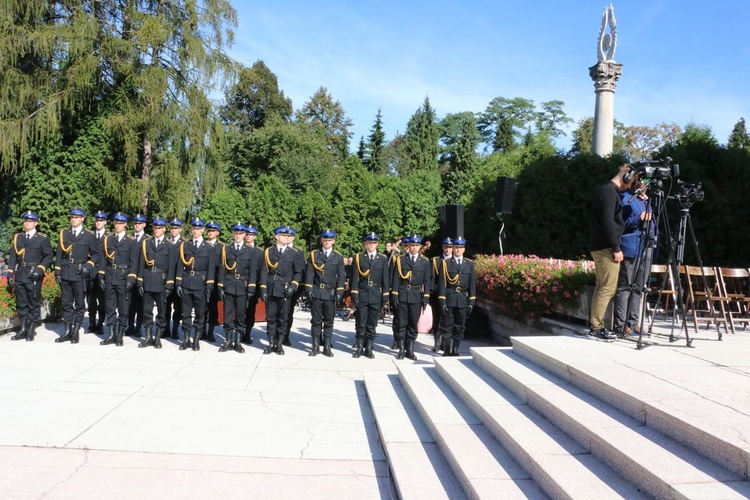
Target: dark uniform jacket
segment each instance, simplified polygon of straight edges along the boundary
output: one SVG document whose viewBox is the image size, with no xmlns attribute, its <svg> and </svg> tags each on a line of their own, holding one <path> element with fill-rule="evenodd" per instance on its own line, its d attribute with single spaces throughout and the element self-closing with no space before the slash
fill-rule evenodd
<svg viewBox="0 0 750 500">
<path fill-rule="evenodd" d="M 204 239 L 197 249 L 195 246 L 192 239 L 183 241 L 175 247 L 177 251 L 177 267 L 175 277 L 176 283 L 187 290 L 200 290 L 206 288 L 212 289 L 215 281 L 215 248 L 208 244 Z"/>
<path fill-rule="evenodd" d="M 474 304 L 476 296 L 476 275 L 474 262 L 463 257 L 460 267 L 453 257 L 444 261 L 440 268 L 440 274 L 438 280 L 439 289 L 438 291 L 440 304 L 452 307 L 464 307 Z"/>
<path fill-rule="evenodd" d="M 362 252 L 355 255 L 351 268 L 350 284 L 351 292 L 358 299 L 361 304 L 365 304 L 380 303 L 387 298 L 390 291 L 390 278 L 388 257 L 381 253 L 377 253 L 372 261 L 369 260 L 367 252 Z"/>
<path fill-rule="evenodd" d="M 49 240 L 46 235 L 37 231 L 32 238 L 26 239 L 26 232 L 16 234 L 14 237 L 9 259 L 8 275 L 12 277 L 19 283 L 31 283 L 29 276 L 33 269 L 37 267 L 37 273 L 41 278 L 53 260 L 53 251 Z"/>
<path fill-rule="evenodd" d="M 250 290 L 249 293 L 254 293 L 257 295 L 260 291 L 260 284 L 261 268 L 263 264 L 264 256 L 264 250 L 256 246 L 251 247 L 247 247 L 250 249 L 253 256 L 253 265 L 255 269 L 255 276 L 256 278 L 254 283 L 255 291 Z"/>
<path fill-rule="evenodd" d="M 240 250 L 236 250 L 234 242 L 222 247 L 219 253 L 219 269 L 218 286 L 223 288 L 226 294 L 241 295 L 247 293 L 254 295 L 258 270 L 256 254 L 251 248 L 243 244 Z"/>
<path fill-rule="evenodd" d="M 73 236 L 72 226 L 60 231 L 55 264 L 55 275 L 66 281 L 81 281 L 83 268 L 88 269 L 92 277 L 97 273 L 98 269 L 103 269 L 102 253 L 99 249 L 94 233 L 87 229 L 82 229 L 77 237 Z"/>
<path fill-rule="evenodd" d="M 178 247 L 170 243 L 167 238 L 163 238 L 161 244 L 155 249 L 156 239 L 154 238 L 143 239 L 139 246 L 140 248 L 137 272 L 138 285 L 143 287 L 145 292 L 162 292 L 167 288 L 173 288 L 175 279 L 177 253 Z"/>
<path fill-rule="evenodd" d="M 132 236 L 126 234 L 119 242 L 116 233 L 108 234 L 103 240 L 102 245 L 102 257 L 104 261 L 104 266 L 99 270 L 99 274 L 105 276 L 105 280 L 106 286 L 124 286 L 128 283 L 135 284 L 137 277 L 137 273 L 139 253 L 138 245 Z"/>
<path fill-rule="evenodd" d="M 264 251 L 263 260 L 261 267 L 261 291 L 267 293 L 269 297 L 284 297 L 287 288 L 297 289 L 302 278 L 302 274 L 304 271 L 305 263 L 302 251 L 291 246 L 287 247 L 282 254 L 279 252 L 277 246 L 273 245 Z"/>
<path fill-rule="evenodd" d="M 407 254 L 397 256 L 392 267 L 391 284 L 393 289 L 392 293 L 401 303 L 411 303 L 422 302 L 422 298 L 428 298 L 430 293 L 430 286 L 432 281 L 430 261 L 422 255 L 417 255 L 416 263 L 411 261 L 411 254 Z"/>
<path fill-rule="evenodd" d="M 442 266 L 443 258 L 443 254 L 439 255 L 430 259 L 431 265 L 432 280 L 431 285 L 431 292 L 433 296 L 437 296 L 439 287 L 438 282 L 440 267 Z"/>
<path fill-rule="evenodd" d="M 219 241 L 218 239 L 214 240 L 213 244 L 208 241 L 204 239 L 204 243 L 209 245 L 213 249 L 214 253 L 213 260 L 215 268 L 214 275 L 217 279 L 216 281 L 220 283 L 218 279 L 220 266 L 221 266 L 221 261 L 222 249 L 224 248 L 225 244 Z"/>
<path fill-rule="evenodd" d="M 307 293 L 312 293 L 313 298 L 324 300 L 334 300 L 337 293 L 343 295 L 346 276 L 344 264 L 344 260 L 342 254 L 335 250 L 331 250 L 329 257 L 326 259 L 324 251 L 321 249 L 310 253 L 306 266 L 305 279 L 305 285 Z"/>
</svg>

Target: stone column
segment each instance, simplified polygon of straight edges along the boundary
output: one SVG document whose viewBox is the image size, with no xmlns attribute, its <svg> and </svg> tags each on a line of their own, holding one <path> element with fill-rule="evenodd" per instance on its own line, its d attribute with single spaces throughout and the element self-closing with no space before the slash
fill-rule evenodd
<svg viewBox="0 0 750 500">
<path fill-rule="evenodd" d="M 596 97 L 596 105 L 594 119 L 594 126 L 592 150 L 597 155 L 606 156 L 612 153 L 613 147 L 614 98 L 617 81 L 622 73 L 622 65 L 613 61 L 601 61 L 589 68 L 590 75 L 594 82 Z"/>
</svg>

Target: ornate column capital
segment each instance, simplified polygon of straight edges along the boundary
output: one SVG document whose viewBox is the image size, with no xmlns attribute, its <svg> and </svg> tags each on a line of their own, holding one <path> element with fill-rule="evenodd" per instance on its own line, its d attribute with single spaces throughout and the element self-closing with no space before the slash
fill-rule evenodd
<svg viewBox="0 0 750 500">
<path fill-rule="evenodd" d="M 617 82 L 622 73 L 622 64 L 611 61 L 601 61 L 589 68 L 589 72 L 590 76 L 594 82 L 596 92 L 603 91 L 615 92 Z"/>
</svg>

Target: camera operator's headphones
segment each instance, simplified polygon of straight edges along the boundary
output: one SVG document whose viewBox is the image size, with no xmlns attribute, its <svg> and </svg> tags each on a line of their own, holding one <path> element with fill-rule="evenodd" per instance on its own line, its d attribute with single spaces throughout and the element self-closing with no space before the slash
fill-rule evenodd
<svg viewBox="0 0 750 500">
<path fill-rule="evenodd" d="M 622 179 L 624 184 L 628 184 L 636 178 L 638 174 L 637 170 L 636 170 L 631 167 L 630 166 L 630 170 L 624 174 L 623 175 Z"/>
</svg>

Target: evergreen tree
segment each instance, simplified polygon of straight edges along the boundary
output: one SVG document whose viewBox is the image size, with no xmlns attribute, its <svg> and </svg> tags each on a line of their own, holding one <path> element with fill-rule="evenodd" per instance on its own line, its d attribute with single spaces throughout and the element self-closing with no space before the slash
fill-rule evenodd
<svg viewBox="0 0 750 500">
<path fill-rule="evenodd" d="M 408 171 L 437 171 L 437 165 L 439 149 L 438 141 L 440 136 L 435 112 L 430 104 L 429 97 L 426 97 L 422 105 L 409 120 L 404 138 L 408 157 Z"/>
<path fill-rule="evenodd" d="M 369 151 L 369 162 L 367 165 L 370 171 L 380 174 L 386 173 L 387 169 L 384 152 L 385 146 L 385 134 L 383 130 L 383 126 L 381 109 L 379 108 L 370 134 L 368 137 L 367 147 Z"/>
<path fill-rule="evenodd" d="M 325 87 L 320 87 L 308 102 L 304 104 L 302 108 L 296 112 L 296 119 L 314 127 L 320 127 L 324 131 L 330 149 L 339 160 L 343 160 L 348 154 L 348 141 L 352 134 L 348 131 L 352 124 L 351 119 L 347 117 L 345 112 L 339 101 L 335 101 Z"/>
<path fill-rule="evenodd" d="M 734 126 L 728 140 L 728 147 L 732 148 L 745 149 L 747 150 L 750 143 L 750 137 L 747 132 L 744 118 L 741 118 Z"/>
<path fill-rule="evenodd" d="M 467 180 L 469 171 L 478 157 L 476 150 L 481 138 L 476 127 L 476 118 L 473 112 L 463 112 L 454 114 L 449 114 L 441 120 L 440 125 L 442 147 L 439 162 L 441 167 L 443 191 L 447 202 L 456 204 L 468 188 Z"/>
<path fill-rule="evenodd" d="M 360 139 L 357 152 L 356 155 L 359 159 L 362 164 L 364 164 L 366 159 L 366 147 L 363 136 L 360 136 Z M 367 158 L 368 163 L 369 162 L 369 158 Z"/>
<path fill-rule="evenodd" d="M 492 145 L 492 151 L 508 151 L 516 147 L 516 138 L 525 132 L 529 123 L 533 122 L 536 117 L 533 100 L 518 97 L 511 99 L 496 96 L 489 104 L 478 120 L 478 128 L 485 142 Z"/>
<path fill-rule="evenodd" d="M 589 153 L 593 150 L 593 141 L 594 119 L 593 117 L 586 117 L 578 120 L 578 127 L 572 133 L 573 139 L 573 143 L 571 148 L 571 152 L 576 154 Z"/>
</svg>

